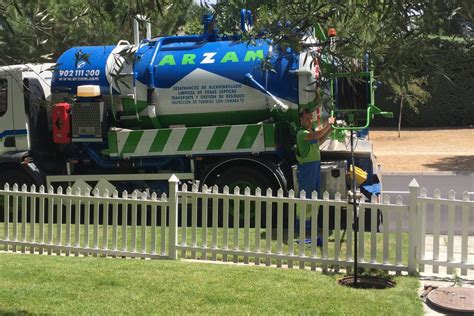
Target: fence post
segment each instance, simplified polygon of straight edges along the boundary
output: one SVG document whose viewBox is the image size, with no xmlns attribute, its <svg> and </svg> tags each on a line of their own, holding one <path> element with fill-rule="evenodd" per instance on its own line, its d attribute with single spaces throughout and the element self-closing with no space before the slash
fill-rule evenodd
<svg viewBox="0 0 474 316">
<path fill-rule="evenodd" d="M 417 225 L 418 211 L 418 201 L 419 185 L 415 178 L 410 182 L 409 187 L 409 236 L 408 259 L 408 273 L 412 274 L 417 272 L 417 259 L 419 256 L 417 255 L 418 247 L 417 248 L 418 240 L 418 229 Z"/>
<path fill-rule="evenodd" d="M 178 210 L 178 184 L 179 180 L 174 174 L 170 177 L 169 181 L 169 198 L 168 202 L 169 208 L 169 255 L 170 259 L 175 260 L 177 259 L 177 253 L 176 246 L 177 242 L 178 224 L 178 216 L 177 218 Z"/>
</svg>

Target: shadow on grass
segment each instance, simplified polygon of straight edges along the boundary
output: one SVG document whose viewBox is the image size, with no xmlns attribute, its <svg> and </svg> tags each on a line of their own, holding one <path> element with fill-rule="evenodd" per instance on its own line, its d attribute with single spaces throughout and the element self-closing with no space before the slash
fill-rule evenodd
<svg viewBox="0 0 474 316">
<path fill-rule="evenodd" d="M 460 174 L 466 174 L 474 172 L 474 156 L 452 156 L 454 157 L 449 157 L 438 159 L 435 163 L 431 163 L 423 164 L 424 166 L 435 169 L 439 171 L 451 171 L 456 172 Z"/>
<path fill-rule="evenodd" d="M 0 315 L 2 316 L 25 315 L 34 315 L 31 313 L 26 311 L 20 310 L 0 310 Z"/>
</svg>

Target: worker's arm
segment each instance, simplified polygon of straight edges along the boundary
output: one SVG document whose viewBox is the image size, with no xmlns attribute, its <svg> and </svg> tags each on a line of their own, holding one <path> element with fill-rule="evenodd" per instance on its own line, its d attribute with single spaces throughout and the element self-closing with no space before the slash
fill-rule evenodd
<svg viewBox="0 0 474 316">
<path fill-rule="evenodd" d="M 307 134 L 304 139 L 308 141 L 312 140 L 316 140 L 321 143 L 323 140 L 327 138 L 331 131 L 331 125 L 334 124 L 334 117 L 330 117 L 327 124 L 320 130 L 316 131 L 312 131 Z"/>
</svg>

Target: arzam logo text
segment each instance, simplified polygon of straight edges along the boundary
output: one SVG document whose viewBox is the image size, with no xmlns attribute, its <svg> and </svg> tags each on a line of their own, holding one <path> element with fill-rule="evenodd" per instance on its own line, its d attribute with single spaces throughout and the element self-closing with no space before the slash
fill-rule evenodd
<svg viewBox="0 0 474 316">
<path fill-rule="evenodd" d="M 237 63 L 241 61 L 238 56 L 236 52 L 230 51 L 220 58 L 217 56 L 217 52 L 209 52 L 203 53 L 198 59 L 198 55 L 194 54 L 183 54 L 179 61 L 181 65 L 207 64 L 222 63 L 232 62 L 233 63 Z M 247 51 L 242 61 L 245 62 L 250 62 L 254 61 L 258 59 L 263 60 L 264 57 L 263 50 L 258 50 L 254 51 Z M 158 66 L 173 66 L 177 64 L 177 60 L 179 56 L 175 57 L 175 55 L 169 54 L 165 54 L 161 59 Z"/>
</svg>

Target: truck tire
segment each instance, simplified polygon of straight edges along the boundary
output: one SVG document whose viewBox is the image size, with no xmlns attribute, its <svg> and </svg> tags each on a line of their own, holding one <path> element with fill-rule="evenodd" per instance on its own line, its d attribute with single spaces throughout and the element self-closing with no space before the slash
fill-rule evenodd
<svg viewBox="0 0 474 316">
<path fill-rule="evenodd" d="M 260 187 L 262 196 L 266 195 L 267 188 L 271 188 L 274 196 L 276 195 L 279 185 L 274 181 L 264 172 L 248 166 L 235 166 L 224 170 L 211 179 L 206 180 L 206 184 L 209 188 L 216 184 L 219 188 L 220 193 L 226 185 L 229 187 L 229 193 L 233 194 L 235 188 L 240 187 L 240 194 L 243 195 L 246 187 L 250 187 L 251 195 L 255 195 L 255 190 Z M 229 226 L 234 227 L 234 206 L 232 202 L 229 206 Z M 261 223 L 261 227 L 266 227 L 266 210 L 270 208 L 263 204 L 262 203 Z M 239 221 L 239 226 L 244 227 L 244 205 L 243 200 L 240 204 Z M 255 206 L 251 204 L 250 217 L 250 226 L 255 228 Z M 275 211 L 272 214 L 272 222 L 274 227 L 276 227 L 277 218 L 276 217 L 276 205 L 272 205 L 271 209 Z M 219 223 L 222 223 L 222 213 L 219 216 Z M 218 208 L 222 211 L 222 206 Z"/>
<path fill-rule="evenodd" d="M 26 184 L 28 188 L 29 191 L 31 186 L 34 183 L 33 179 L 24 172 L 20 170 L 6 170 L 8 171 L 1 172 L 0 175 L 0 188 L 2 191 L 4 187 L 7 182 L 10 186 L 10 191 L 15 183 L 18 185 L 19 190 L 21 190 L 22 184 Z"/>
<path fill-rule="evenodd" d="M 10 184 L 10 190 L 12 190 L 14 183 L 18 184 L 18 189 L 21 190 L 22 184 L 26 184 L 28 188 L 28 192 L 30 190 L 31 186 L 34 182 L 27 174 L 20 170 L 8 170 L 0 173 L 0 190 L 3 190 L 6 183 Z M 3 195 L 0 199 L 0 220 L 4 220 L 5 216 L 4 201 Z M 10 220 L 12 220 L 12 211 L 11 207 L 9 211 L 10 213 Z M 21 214 L 18 214 L 18 221 L 22 221 Z M 19 199 L 19 207 L 21 210 L 21 199 Z M 28 221 L 29 219 L 29 213 L 28 215 Z"/>
</svg>

